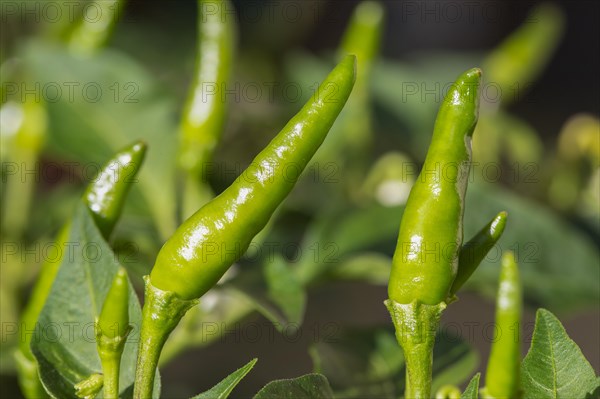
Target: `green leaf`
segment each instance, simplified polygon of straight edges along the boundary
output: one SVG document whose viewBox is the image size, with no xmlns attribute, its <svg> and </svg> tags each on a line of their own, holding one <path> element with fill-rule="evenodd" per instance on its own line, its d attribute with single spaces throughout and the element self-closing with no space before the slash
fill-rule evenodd
<svg viewBox="0 0 600 399">
<path fill-rule="evenodd" d="M 469 384 L 461 396 L 461 399 L 478 399 L 478 395 L 480 378 L 480 373 L 477 373 L 471 380 Z"/>
<path fill-rule="evenodd" d="M 335 280 L 360 280 L 376 284 L 389 279 L 392 261 L 390 257 L 382 254 L 371 252 L 365 252 L 350 256 L 334 266 L 328 271 L 327 276 Z"/>
<path fill-rule="evenodd" d="M 85 205 L 79 203 L 71 224 L 70 236 L 65 251 L 64 258 L 45 305 L 39 317 L 31 346 L 39 366 L 40 378 L 47 391 L 55 397 L 62 399 L 72 398 L 77 399 L 73 386 L 93 374 L 102 372 L 95 341 L 94 324 L 119 266 L 112 251 L 99 232 Z M 141 320 L 141 308 L 137 297 L 130 283 L 129 316 L 133 329 L 125 345 L 121 363 L 120 382 L 121 398 L 131 398 L 137 355 L 137 345 Z M 159 381 L 157 377 L 154 396 L 158 397 L 160 390 Z"/>
<path fill-rule="evenodd" d="M 397 397 L 402 390 L 404 379 L 402 373 L 404 366 L 404 357 L 401 349 L 398 345 L 392 329 L 388 327 L 369 329 L 348 329 L 336 332 L 334 337 L 321 337 L 320 341 L 311 346 L 310 353 L 315 365 L 315 371 L 327 375 L 336 396 L 347 398 L 376 397 Z"/>
<path fill-rule="evenodd" d="M 539 399 L 550 398 L 591 398 L 593 392 L 597 392 L 600 385 L 594 370 L 590 364 L 585 358 L 577 344 L 570 339 L 560 321 L 551 313 L 544 309 L 539 309 L 536 315 L 536 321 L 530 349 L 522 363 L 521 385 L 524 392 L 523 397 Z"/>
<path fill-rule="evenodd" d="M 245 365 L 231 374 L 209 390 L 194 397 L 191 399 L 227 399 L 231 392 L 237 385 L 249 372 L 253 368 L 257 361 L 256 357 Z"/>
<path fill-rule="evenodd" d="M 519 265 L 523 284 L 524 300 L 529 303 L 540 304 L 553 310 L 563 312 L 597 305 L 600 300 L 600 268 L 597 267 L 600 254 L 597 247 L 590 238 L 547 209 L 536 203 L 531 202 L 495 185 L 479 183 L 469 184 L 466 202 L 464 234 L 467 238 L 474 233 L 496 213 L 501 210 L 506 210 L 508 214 L 507 228 L 496 246 L 489 253 L 464 287 L 475 289 L 491 297 L 495 296 L 498 278 L 498 264 L 502 250 L 513 250 Z M 535 170 L 522 166 L 514 173 L 520 173 L 519 179 L 534 179 L 540 176 Z"/>
<path fill-rule="evenodd" d="M 256 268 L 245 272 L 231 282 L 231 286 L 247 297 L 262 314 L 270 320 L 279 331 L 284 330 L 289 324 L 300 325 L 303 319 L 306 302 L 306 294 L 305 289 L 283 257 L 277 254 L 271 254 L 263 261 L 262 270 Z"/>
<path fill-rule="evenodd" d="M 310 353 L 315 365 L 315 371 L 327 375 L 336 395 L 345 398 L 384 397 L 398 397 L 404 390 L 405 376 L 404 357 L 401 349 L 397 343 L 393 327 L 387 326 L 383 328 L 355 329 L 347 329 L 336 332 L 335 337 L 321 340 L 311 347 Z M 434 350 L 433 379 L 433 391 L 446 384 L 459 384 L 471 375 L 477 366 L 478 358 L 476 352 L 468 345 L 455 336 L 443 332 L 438 334 Z"/>
<path fill-rule="evenodd" d="M 159 91 L 159 87 L 145 69 L 127 56 L 115 51 L 105 50 L 92 57 L 77 57 L 67 52 L 66 48 L 33 41 L 24 47 L 22 56 L 25 64 L 35 77 L 37 82 L 26 82 L 30 86 L 39 84 L 40 95 L 45 96 L 48 107 L 50 144 L 49 151 L 77 163 L 74 167 L 83 169 L 84 178 L 91 179 L 100 163 L 131 141 L 141 139 L 147 143 L 149 148 L 145 165 L 139 175 L 137 187 L 143 196 L 143 202 L 151 213 L 161 234 L 165 237 L 171 234 L 175 227 L 175 204 L 174 159 L 176 143 L 174 117 L 174 102 Z"/>
<path fill-rule="evenodd" d="M 303 238 L 302 251 L 303 255 L 296 266 L 295 271 L 301 280 L 307 283 L 332 269 L 336 268 L 338 263 L 342 262 L 355 252 L 371 249 L 377 249 L 386 244 L 395 244 L 398 232 L 400 220 L 404 207 L 385 207 L 378 205 L 373 205 L 365 208 L 353 209 L 343 209 L 338 212 L 320 217 L 316 223 L 310 227 Z M 384 283 L 387 284 L 387 276 Z"/>
<path fill-rule="evenodd" d="M 258 392 L 253 399 L 333 399 L 333 393 L 326 377 L 320 374 L 309 374 L 293 379 L 288 379 L 276 380 L 269 383 Z"/>
</svg>

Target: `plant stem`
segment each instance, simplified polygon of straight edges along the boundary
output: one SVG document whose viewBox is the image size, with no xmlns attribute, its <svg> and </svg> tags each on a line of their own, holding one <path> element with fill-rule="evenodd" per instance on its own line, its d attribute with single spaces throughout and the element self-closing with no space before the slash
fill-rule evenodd
<svg viewBox="0 0 600 399">
<path fill-rule="evenodd" d="M 439 325 L 441 314 L 447 305 L 443 301 L 437 305 L 425 305 L 416 300 L 409 304 L 401 304 L 389 299 L 385 303 L 391 315 L 395 327 L 397 340 L 403 350 L 406 364 L 406 376 L 405 399 L 429 399 L 431 391 L 433 352 L 436 332 Z"/>
<path fill-rule="evenodd" d="M 162 348 L 170 334 L 187 311 L 199 302 L 195 300 L 183 300 L 172 292 L 160 290 L 151 284 L 149 276 L 145 276 L 145 302 L 142 315 L 142 323 L 134 389 L 134 399 L 148 399 L 152 398 L 155 376 Z"/>
<path fill-rule="evenodd" d="M 121 354 L 112 353 L 112 354 L 105 356 L 101 356 L 101 361 L 104 378 L 104 399 L 119 399 L 119 382 L 120 368 Z"/>
</svg>

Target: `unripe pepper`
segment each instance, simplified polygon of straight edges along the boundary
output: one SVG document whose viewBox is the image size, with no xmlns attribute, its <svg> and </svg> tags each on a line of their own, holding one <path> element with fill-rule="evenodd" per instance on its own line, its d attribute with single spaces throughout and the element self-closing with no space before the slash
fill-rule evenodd
<svg viewBox="0 0 600 399">
<path fill-rule="evenodd" d="M 498 339 L 492 344 L 490 356 L 487 367 L 485 386 L 481 391 L 483 399 L 511 399 L 519 397 L 520 371 L 520 364 L 521 360 L 520 353 L 520 331 L 522 308 L 522 293 L 518 267 L 513 252 L 506 252 L 502 258 L 498 292 L 496 300 L 496 314 L 495 319 L 496 329 L 499 333 Z"/>
<path fill-rule="evenodd" d="M 349 96 L 355 81 L 356 69 L 356 57 L 347 55 L 333 70 L 322 83 L 311 98 L 262 152 L 258 154 L 251 164 L 224 192 L 202 207 L 181 225 L 160 250 L 150 276 L 146 276 L 146 287 L 134 397 L 139 399 L 151 397 L 156 366 L 165 341 L 188 309 L 195 304 L 197 299 L 213 287 L 233 263 L 244 254 L 255 235 L 263 229 L 276 209 L 291 190 L 306 166 L 323 141 Z"/>
<path fill-rule="evenodd" d="M 202 168 L 205 163 L 210 161 L 215 148 L 221 136 L 225 119 L 226 105 L 223 94 L 231 72 L 234 52 L 235 36 L 234 15 L 227 12 L 233 9 L 233 5 L 227 0 L 198 0 L 198 22 L 197 57 L 192 86 L 182 117 L 180 129 L 180 144 L 179 163 L 181 168 L 195 177 L 201 177 Z"/>
<path fill-rule="evenodd" d="M 390 299 L 401 304 L 407 304 L 416 300 L 426 305 L 436 305 L 446 300 L 457 273 L 459 252 L 463 241 L 462 221 L 471 157 L 471 137 L 478 118 L 479 88 L 481 73 L 480 69 L 474 68 L 463 73 L 449 90 L 442 103 L 435 124 L 433 136 L 423 168 L 409 196 L 401 222 L 397 247 L 394 255 L 388 290 Z"/>
<path fill-rule="evenodd" d="M 84 194 L 82 199 L 87 206 L 103 237 L 107 240 L 120 214 L 126 196 L 142 164 L 146 150 L 146 145 L 142 142 L 136 142 L 117 153 L 101 170 L 96 179 L 90 183 Z M 63 259 L 53 258 L 43 264 L 29 301 L 23 313 L 21 324 L 28 329 L 34 329 Z M 19 367 L 19 382 L 24 393 L 27 398 L 39 398 L 46 394 L 39 381 L 35 359 L 30 348 L 32 334 L 25 334 L 16 356 Z M 60 230 L 56 240 L 56 248 L 65 248 L 69 238 L 70 222 Z"/>
<path fill-rule="evenodd" d="M 118 399 L 119 393 L 119 382 L 120 364 L 123 351 L 127 336 L 131 329 L 129 325 L 129 314 L 128 310 L 129 302 L 129 284 L 127 273 L 124 268 L 120 267 L 114 279 L 106 298 L 96 324 L 96 336 L 98 353 L 101 361 L 104 378 L 104 398 L 109 399 Z"/>
<path fill-rule="evenodd" d="M 450 295 L 455 295 L 462 286 L 470 277 L 492 247 L 495 245 L 502 235 L 505 227 L 508 214 L 504 210 L 497 215 L 472 238 L 467 243 L 462 246 L 459 255 L 457 274 L 450 290 Z"/>
<path fill-rule="evenodd" d="M 353 87 L 355 72 L 355 56 L 347 56 L 334 69 L 299 113 L 295 115 L 262 152 L 257 155 L 250 165 L 225 191 L 201 208 L 181 225 L 160 250 L 150 276 L 150 282 L 157 288 L 175 293 L 182 299 L 197 299 L 214 286 L 231 265 L 244 254 L 254 236 L 262 230 L 275 210 L 291 190 L 305 167 L 323 141 L 345 103 Z"/>
</svg>

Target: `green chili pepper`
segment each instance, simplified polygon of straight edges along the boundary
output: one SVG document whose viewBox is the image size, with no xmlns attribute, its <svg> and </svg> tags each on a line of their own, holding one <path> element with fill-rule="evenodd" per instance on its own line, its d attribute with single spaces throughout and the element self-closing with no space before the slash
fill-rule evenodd
<svg viewBox="0 0 600 399">
<path fill-rule="evenodd" d="M 457 273 L 459 251 L 462 243 L 462 223 L 464 204 L 471 158 L 471 136 L 477 121 L 479 98 L 478 92 L 481 74 L 480 69 L 471 69 L 460 76 L 447 94 L 440 108 L 434 129 L 432 141 L 422 170 L 409 196 L 401 222 L 397 247 L 394 256 L 389 285 L 389 298 L 397 303 L 406 304 L 416 301 L 429 305 L 436 305 L 446 300 Z"/>
<path fill-rule="evenodd" d="M 46 140 L 47 128 L 47 114 L 45 102 L 33 100 L 26 96 L 24 102 L 18 103 L 14 101 L 8 101 L 0 106 L 0 114 L 3 122 L 0 134 L 2 157 L 3 162 L 9 160 L 29 170 L 36 170 L 35 164 Z M 20 179 L 20 174 L 6 175 L 6 184 L 4 188 L 2 228 L 4 234 L 8 234 L 15 238 L 20 238 L 28 223 L 28 218 L 31 201 L 34 192 L 36 179 Z"/>
<path fill-rule="evenodd" d="M 454 295 L 470 277 L 492 247 L 495 245 L 502 235 L 506 224 L 507 212 L 503 211 L 497 215 L 485 226 L 468 242 L 462 246 L 459 255 L 457 274 L 450 290 L 450 295 Z"/>
<path fill-rule="evenodd" d="M 225 119 L 226 105 L 223 94 L 232 69 L 233 53 L 235 38 L 234 17 L 226 11 L 234 8 L 228 0 L 198 0 L 198 25 L 197 58 L 192 87 L 184 111 L 180 127 L 181 141 L 179 159 L 181 168 L 197 177 L 202 174 L 202 167 L 210 160 L 221 135 Z"/>
<path fill-rule="evenodd" d="M 462 219 L 471 158 L 471 137 L 478 119 L 479 90 L 481 71 L 476 68 L 467 71 L 461 75 L 447 93 L 440 107 L 436 121 L 432 141 L 423 168 L 409 195 L 401 223 L 397 247 L 393 259 L 388 289 L 389 299 L 385 302 L 395 326 L 397 340 L 403 349 L 406 365 L 406 383 L 405 398 L 430 398 L 432 371 L 432 358 L 436 332 L 442 313 L 450 299 L 451 288 L 456 277 L 463 236 Z"/>
<path fill-rule="evenodd" d="M 168 336 L 188 309 L 219 280 L 231 265 L 244 254 L 253 238 L 267 223 L 275 210 L 291 190 L 302 172 L 323 141 L 349 96 L 355 80 L 356 58 L 348 55 L 333 70 L 302 109 L 255 159 L 247 169 L 221 194 L 201 208 L 181 225 L 160 250 L 150 276 L 146 278 L 146 295 L 144 307 L 134 398 L 151 398 L 155 370 L 162 347 Z"/>
<path fill-rule="evenodd" d="M 203 169 L 212 157 L 223 131 L 227 106 L 224 94 L 231 73 L 235 44 L 235 31 L 234 16 L 227 12 L 234 8 L 228 0 L 198 0 L 198 24 L 197 57 L 192 86 L 181 118 L 180 133 L 179 165 L 185 174 L 183 184 L 182 217 L 188 218 L 203 204 L 213 198 L 214 194 L 206 181 L 206 174 Z"/>
<path fill-rule="evenodd" d="M 135 183 L 135 178 L 145 156 L 146 146 L 143 142 L 137 142 L 118 153 L 105 165 L 96 178 L 93 184 L 89 185 L 84 195 L 84 200 L 88 206 L 99 229 L 105 238 L 108 238 L 120 216 L 126 196 L 132 183 Z"/>
<path fill-rule="evenodd" d="M 116 154 L 99 173 L 97 178 L 88 187 L 83 198 L 104 237 L 108 238 L 119 216 L 126 194 L 142 164 L 146 148 L 145 144 L 137 142 Z M 21 325 L 30 330 L 34 328 L 44 305 L 63 258 L 49 260 L 43 264 L 37 281 L 34 287 L 29 301 L 23 313 Z M 26 398 L 36 398 L 45 397 L 45 391 L 39 381 L 35 359 L 30 348 L 32 334 L 26 334 L 20 342 L 20 348 L 16 355 L 19 366 L 19 381 Z M 69 236 L 70 224 L 66 224 L 60 231 L 56 240 L 56 248 L 65 249 Z"/>
<path fill-rule="evenodd" d="M 182 299 L 198 298 L 211 288 L 237 259 L 243 255 L 254 236 L 262 230 L 278 206 L 291 190 L 308 162 L 323 141 L 351 92 L 355 74 L 355 56 L 347 56 L 331 73 L 304 107 L 253 161 L 249 167 L 221 194 L 203 207 L 183 223 L 160 250 L 150 276 L 151 283 L 161 290 L 174 292 Z M 218 253 L 212 254 L 216 246 Z"/>
<path fill-rule="evenodd" d="M 559 44 L 564 26 L 564 15 L 556 5 L 548 3 L 535 6 L 525 22 L 488 56 L 484 62 L 484 69 L 489 82 L 499 86 L 502 102 L 508 103 L 517 98 L 537 76 L 542 70 Z"/>
<path fill-rule="evenodd" d="M 497 399 L 515 398 L 519 397 L 520 365 L 520 330 L 522 307 L 522 295 L 518 267 L 513 252 L 506 252 L 503 256 L 500 277 L 499 288 L 496 303 L 496 323 L 497 339 L 492 346 L 486 374 L 486 386 L 481 391 L 484 398 Z"/>
<path fill-rule="evenodd" d="M 77 53 L 84 54 L 89 54 L 94 52 L 101 48 L 106 42 L 111 34 L 115 24 L 121 15 L 125 0 L 95 0 L 84 8 L 84 12 L 89 14 L 83 15 L 78 23 L 73 29 L 68 40 L 68 45 L 71 50 Z"/>
<path fill-rule="evenodd" d="M 118 399 L 119 393 L 119 382 L 120 362 L 127 336 L 130 331 L 128 306 L 129 308 L 129 285 L 127 273 L 121 266 L 116 274 L 111 287 L 107 295 L 100 314 L 96 324 L 96 333 L 98 353 L 101 361 L 104 378 L 104 398 L 111 399 Z"/>
</svg>

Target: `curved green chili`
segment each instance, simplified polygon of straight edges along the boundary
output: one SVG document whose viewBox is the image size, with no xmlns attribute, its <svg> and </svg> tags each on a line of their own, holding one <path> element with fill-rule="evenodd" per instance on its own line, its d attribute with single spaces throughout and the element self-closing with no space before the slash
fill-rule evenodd
<svg viewBox="0 0 600 399">
<path fill-rule="evenodd" d="M 423 168 L 410 193 L 401 222 L 397 246 L 394 256 L 388 290 L 390 299 L 401 304 L 406 304 L 416 301 L 429 305 L 436 305 L 446 300 L 457 273 L 459 251 L 461 247 L 463 237 L 462 222 L 471 156 L 471 137 L 478 118 L 480 70 L 476 68 L 463 73 L 456 81 L 445 97 L 438 113 L 431 142 Z"/>
<path fill-rule="evenodd" d="M 504 211 L 497 215 L 472 238 L 467 243 L 462 246 L 459 254 L 457 274 L 450 290 L 450 295 L 454 295 L 470 277 L 492 247 L 495 245 L 502 235 L 505 227 L 508 214 Z"/>
<path fill-rule="evenodd" d="M 139 399 L 151 397 L 155 372 L 162 347 L 169 334 L 189 308 L 195 304 L 195 299 L 201 296 L 214 286 L 232 264 L 243 255 L 255 235 L 261 231 L 279 205 L 291 190 L 306 166 L 323 141 L 349 96 L 355 80 L 356 60 L 355 56 L 347 56 L 339 63 L 322 83 L 311 98 L 262 152 L 258 154 L 251 164 L 224 192 L 202 207 L 181 225 L 161 249 L 150 275 L 146 279 L 146 295 L 144 307 L 134 397 Z"/>
<path fill-rule="evenodd" d="M 330 74 L 303 108 L 252 162 L 250 166 L 222 193 L 199 210 L 182 224 L 160 250 L 150 276 L 150 282 L 159 289 L 176 293 L 182 299 L 199 298 L 214 285 L 231 265 L 244 254 L 254 236 L 262 230 L 278 206 L 291 190 L 305 167 L 322 142 L 345 103 L 352 89 L 355 73 L 355 56 L 346 56 Z"/>
<path fill-rule="evenodd" d="M 116 154 L 102 169 L 95 180 L 91 182 L 84 194 L 82 199 L 88 207 L 103 236 L 107 239 L 120 215 L 125 197 L 142 164 L 146 148 L 145 143 L 137 142 Z M 26 329 L 30 330 L 34 328 L 44 305 L 62 261 L 62 257 L 44 263 L 27 305 L 24 310 L 20 324 Z M 45 397 L 46 393 L 39 381 L 35 359 L 30 348 L 31 339 L 33 334 L 26 334 L 20 342 L 19 350 L 16 355 L 19 368 L 19 382 L 26 397 L 31 398 Z M 62 250 L 66 246 L 69 236 L 70 224 L 66 224 L 60 231 L 56 240 L 56 247 Z"/>
<path fill-rule="evenodd" d="M 493 342 L 487 368 L 485 386 L 481 392 L 484 398 L 494 399 L 517 398 L 519 394 L 520 368 L 521 359 L 520 354 L 520 331 L 522 307 L 522 294 L 518 266 L 512 252 L 506 252 L 503 256 L 502 261 L 498 292 L 496 302 L 496 315 L 495 320 L 496 324 L 497 340 Z"/>
<path fill-rule="evenodd" d="M 84 201 L 87 205 L 100 231 L 105 238 L 108 238 L 120 216 L 126 196 L 132 184 L 136 182 L 136 176 L 140 168 L 146 153 L 146 145 L 142 142 L 138 142 L 126 148 L 115 155 L 101 170 L 93 183 L 89 185 L 84 195 Z"/>
<path fill-rule="evenodd" d="M 97 350 L 101 361 L 104 379 L 104 398 L 109 399 L 118 399 L 119 395 L 119 384 L 120 362 L 127 336 L 130 331 L 128 306 L 129 308 L 129 284 L 127 274 L 124 268 L 120 267 L 114 278 L 110 289 L 107 295 L 96 325 Z"/>
</svg>

